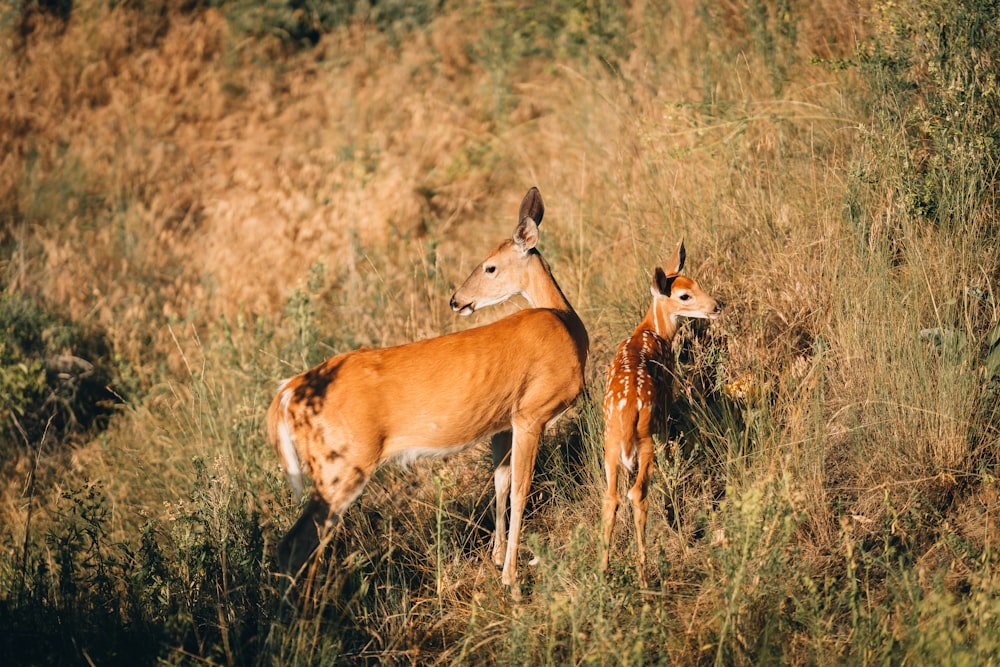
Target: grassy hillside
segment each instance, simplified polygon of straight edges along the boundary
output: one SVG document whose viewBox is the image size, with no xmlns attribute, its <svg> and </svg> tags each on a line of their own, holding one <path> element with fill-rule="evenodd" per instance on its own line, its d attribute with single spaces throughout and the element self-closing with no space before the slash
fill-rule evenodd
<svg viewBox="0 0 1000 667">
<path fill-rule="evenodd" d="M 1000 650 L 1000 581 L 997 577 L 1000 338 L 998 5 L 994 0 L 858 3 L 841 0 L 713 2 L 378 2 L 14 0 L 0 3 L 0 622 L 0 652 L 18 664 L 469 664 L 995 664 Z M 492 472 L 486 447 L 403 470 L 382 468 L 348 514 L 313 586 L 290 600 L 271 571 L 274 547 L 298 511 L 264 435 L 264 415 L 279 381 L 343 350 L 401 343 L 484 324 L 524 304 L 512 303 L 460 320 L 447 298 L 488 250 L 512 231 L 520 198 L 536 184 L 547 203 L 539 248 L 591 333 L 588 389 L 543 445 L 525 525 L 524 601 L 508 600 L 490 559 Z M 681 374 L 668 443 L 661 443 L 650 511 L 651 587 L 639 588 L 629 511 L 621 511 L 608 576 L 598 575 L 603 377 L 617 342 L 629 334 L 648 305 L 649 278 L 682 236 L 688 249 L 687 273 L 727 306 L 723 319 L 685 325 L 676 346 Z"/>
</svg>

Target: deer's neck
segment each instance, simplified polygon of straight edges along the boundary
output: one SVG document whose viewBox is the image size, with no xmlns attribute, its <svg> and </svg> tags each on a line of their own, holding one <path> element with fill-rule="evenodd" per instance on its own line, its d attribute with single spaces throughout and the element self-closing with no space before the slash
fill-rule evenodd
<svg viewBox="0 0 1000 667">
<path fill-rule="evenodd" d="M 589 356 L 589 337 L 584 324 L 563 293 L 552 275 L 547 263 L 537 252 L 530 264 L 525 288 L 522 293 L 533 308 L 541 308 L 553 310 L 563 322 L 575 345 L 578 357 L 581 382 L 583 381 L 585 367 Z"/>
<path fill-rule="evenodd" d="M 532 307 L 574 312 L 572 305 L 568 301 L 555 280 L 547 263 L 540 254 L 535 253 L 529 267 L 527 283 L 524 291 L 524 295 L 530 303 Z"/>
</svg>

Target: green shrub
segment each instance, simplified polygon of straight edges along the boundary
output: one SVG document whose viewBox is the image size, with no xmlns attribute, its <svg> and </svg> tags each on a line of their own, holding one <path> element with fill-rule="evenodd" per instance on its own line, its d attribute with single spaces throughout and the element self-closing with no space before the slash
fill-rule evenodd
<svg viewBox="0 0 1000 667">
<path fill-rule="evenodd" d="M 111 376 L 108 344 L 99 333 L 88 332 L 78 325 L 64 321 L 26 295 L 2 291 L 0 295 L 0 393 L 6 398 L 0 405 L 0 443 L 5 451 L 20 445 L 37 444 L 47 429 L 50 437 L 61 440 L 74 433 L 105 425 L 120 397 L 110 386 Z"/>
<path fill-rule="evenodd" d="M 363 0 L 222 0 L 219 5 L 227 14 L 231 23 L 237 30 L 257 37 L 268 36 L 275 37 L 286 46 L 294 48 L 314 46 L 325 33 L 355 21 L 369 24 L 390 35 L 402 34 L 428 23 L 435 15 L 440 2 L 435 0 L 371 2 Z"/>
<path fill-rule="evenodd" d="M 560 0 L 548 3 L 525 3 L 508 0 L 478 3 L 474 11 L 486 27 L 477 46 L 480 58 L 497 59 L 504 63 L 512 63 L 528 57 L 557 58 L 577 58 L 584 54 L 594 56 L 610 64 L 625 56 L 629 46 L 627 35 L 625 11 L 619 3 L 607 2 L 588 2 L 580 0 Z"/>
<path fill-rule="evenodd" d="M 1000 6 L 996 0 L 924 0 L 914 3 L 884 3 L 876 6 L 876 31 L 861 65 L 868 85 L 875 130 L 867 136 L 874 152 L 899 178 L 897 186 L 908 210 L 949 230 L 972 231 L 980 223 L 982 208 L 995 200 L 1000 163 L 1000 87 L 995 64 L 1000 56 L 1000 25 L 996 20 Z M 983 231 L 989 239 L 996 239 L 997 232 L 994 221 Z"/>
<path fill-rule="evenodd" d="M 190 498 L 176 502 L 163 520 L 148 520 L 134 539 L 113 540 L 112 507 L 101 485 L 92 484 L 63 493 L 61 515 L 44 537 L 44 547 L 33 534 L 24 543 L 25 553 L 0 556 L 0 572 L 17 585 L 0 588 L 0 622 L 6 630 L 0 638 L 0 648 L 12 664 L 62 664 L 93 660 L 97 663 L 150 664 L 171 654 L 209 656 L 227 664 L 250 663 L 265 641 L 267 627 L 276 607 L 275 589 L 268 584 L 259 514 L 251 500 L 234 492 L 223 470 L 200 466 L 202 486 Z"/>
</svg>

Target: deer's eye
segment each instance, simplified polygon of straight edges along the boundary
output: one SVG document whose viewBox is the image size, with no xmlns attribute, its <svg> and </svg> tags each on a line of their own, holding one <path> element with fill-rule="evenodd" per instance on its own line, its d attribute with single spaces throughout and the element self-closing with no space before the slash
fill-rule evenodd
<svg viewBox="0 0 1000 667">
<path fill-rule="evenodd" d="M 484 267 L 484 271 L 489 274 L 495 273 L 496 269 L 496 267 L 492 265 L 490 265 Z"/>
<path fill-rule="evenodd" d="M 686 293 L 682 293 L 679 297 L 679 299 L 683 301 L 687 301 L 691 299 L 692 298 L 690 294 Z"/>
</svg>

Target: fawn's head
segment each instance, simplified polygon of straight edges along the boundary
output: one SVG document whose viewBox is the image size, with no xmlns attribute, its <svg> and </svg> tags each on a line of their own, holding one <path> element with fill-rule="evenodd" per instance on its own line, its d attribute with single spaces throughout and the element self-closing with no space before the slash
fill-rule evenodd
<svg viewBox="0 0 1000 667">
<path fill-rule="evenodd" d="M 683 239 L 678 244 L 670 260 L 666 265 L 667 270 L 656 266 L 651 292 L 654 298 L 654 305 L 664 309 L 671 318 L 684 317 L 716 319 L 721 313 L 723 305 L 705 292 L 694 279 L 681 275 L 686 256 Z"/>
</svg>

